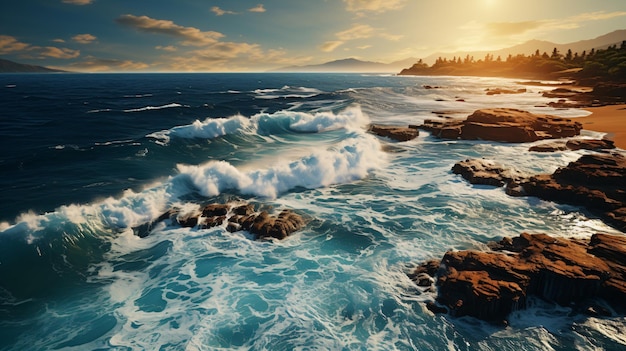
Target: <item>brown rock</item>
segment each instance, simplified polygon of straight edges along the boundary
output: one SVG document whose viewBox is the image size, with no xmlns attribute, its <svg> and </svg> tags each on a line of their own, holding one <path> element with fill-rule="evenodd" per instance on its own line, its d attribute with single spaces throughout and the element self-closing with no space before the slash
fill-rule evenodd
<svg viewBox="0 0 626 351">
<path fill-rule="evenodd" d="M 535 145 L 529 148 L 529 151 L 534 152 L 548 152 L 563 151 L 568 149 L 567 145 L 566 147 L 566 142 L 560 141 L 556 141 L 552 142 L 544 143 L 541 144 Z"/>
<path fill-rule="evenodd" d="M 509 183 L 523 179 L 523 175 L 514 169 L 508 168 L 489 160 L 481 159 L 469 159 L 457 163 L 452 167 L 452 172 L 460 175 L 472 184 L 478 184 L 498 186 L 502 186 Z"/>
<path fill-rule="evenodd" d="M 477 110 L 465 120 L 443 121 L 426 120 L 421 128 L 431 131 L 434 136 L 447 139 L 486 140 L 515 143 L 536 141 L 544 139 L 570 137 L 579 134 L 583 126 L 579 123 L 571 120 L 548 115 L 538 115 L 525 111 L 506 108 L 489 109 Z"/>
<path fill-rule="evenodd" d="M 582 149 L 589 150 L 602 150 L 615 149 L 614 141 L 606 139 L 577 139 L 573 140 L 569 140 L 566 144 L 566 147 L 571 150 L 578 150 Z"/>
<path fill-rule="evenodd" d="M 411 140 L 415 138 L 419 135 L 419 129 L 415 126 L 407 126 L 409 127 L 400 126 L 370 125 L 369 131 L 379 136 L 386 137 L 398 141 L 407 141 Z"/>
<path fill-rule="evenodd" d="M 565 167 L 561 167 L 551 175 L 539 175 L 528 178 L 520 183 L 528 195 L 538 197 L 542 199 L 586 207 L 590 211 L 600 216 L 609 224 L 622 231 L 626 231 L 626 187 L 626 157 L 619 154 L 590 154 L 582 156 L 576 161 L 572 162 Z"/>
<path fill-rule="evenodd" d="M 588 242 L 553 237 L 543 234 L 528 234 L 524 233 L 515 239 L 505 238 L 491 246 L 494 251 L 490 252 L 464 251 L 446 253 L 441 262 L 443 268 L 437 275 L 438 301 L 450 309 L 450 313 L 457 316 L 467 315 L 491 321 L 502 321 L 512 311 L 525 308 L 526 300 L 530 294 L 564 305 L 583 302 L 586 298 L 603 297 L 617 308 L 626 308 L 626 258 L 626 237 L 598 233 Z"/>
<path fill-rule="evenodd" d="M 230 232 L 246 230 L 255 235 L 256 239 L 271 238 L 283 239 L 294 232 L 303 228 L 306 223 L 303 217 L 290 210 L 284 210 L 277 216 L 270 215 L 267 211 L 256 213 L 252 204 L 220 204 L 216 203 L 207 205 L 200 211 L 182 216 L 175 209 L 168 211 L 159 217 L 156 221 L 133 228 L 136 235 L 143 237 L 149 235 L 150 231 L 154 224 L 172 217 L 177 224 L 183 227 L 191 227 L 201 229 L 206 229 L 222 225 L 226 222 L 226 230 Z"/>
</svg>

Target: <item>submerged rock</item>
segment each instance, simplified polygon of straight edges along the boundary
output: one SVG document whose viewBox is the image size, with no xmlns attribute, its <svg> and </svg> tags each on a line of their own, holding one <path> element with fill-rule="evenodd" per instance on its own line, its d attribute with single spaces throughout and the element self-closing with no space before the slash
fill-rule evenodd
<svg viewBox="0 0 626 351">
<path fill-rule="evenodd" d="M 419 129 L 415 126 L 409 125 L 408 127 L 400 126 L 374 125 L 370 125 L 369 131 L 376 135 L 389 138 L 398 141 L 407 141 L 411 140 L 415 138 L 419 135 Z"/>
<path fill-rule="evenodd" d="M 483 252 L 469 250 L 452 252 L 447 252 L 442 259 L 436 278 L 438 290 L 437 301 L 448 308 L 451 314 L 457 316 L 471 316 L 490 321 L 499 322 L 505 319 L 513 311 L 525 308 L 528 296 L 533 295 L 565 306 L 582 303 L 588 299 L 602 297 L 616 308 L 624 309 L 626 305 L 626 237 L 606 234 L 595 234 L 589 242 L 554 237 L 544 234 L 530 234 L 524 233 L 515 238 L 505 238 L 491 245 L 493 251 Z"/>
<path fill-rule="evenodd" d="M 478 109 L 465 120 L 441 121 L 426 120 L 421 128 L 430 131 L 435 136 L 446 139 L 482 140 L 515 143 L 529 142 L 546 139 L 569 137 L 579 135 L 582 128 L 581 124 L 572 120 L 549 115 L 538 115 L 522 110 L 506 108 Z"/>
<path fill-rule="evenodd" d="M 284 239 L 293 233 L 303 228 L 306 223 L 305 218 L 291 210 L 286 209 L 280 212 L 277 216 L 270 214 L 266 211 L 257 212 L 252 204 L 229 203 L 225 204 L 214 203 L 205 206 L 201 210 L 183 214 L 174 209 L 168 211 L 153 222 L 133 228 L 135 234 L 141 237 L 147 237 L 155 224 L 169 219 L 174 223 L 184 227 L 206 229 L 226 224 L 226 231 L 233 232 L 245 230 L 254 235 L 256 240 L 269 238 Z"/>
</svg>

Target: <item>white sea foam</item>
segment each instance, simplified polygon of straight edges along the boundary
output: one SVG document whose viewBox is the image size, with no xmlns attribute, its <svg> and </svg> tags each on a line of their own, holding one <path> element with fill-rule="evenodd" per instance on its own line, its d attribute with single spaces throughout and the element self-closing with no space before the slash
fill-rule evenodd
<svg viewBox="0 0 626 351">
<path fill-rule="evenodd" d="M 324 92 L 314 88 L 302 87 L 298 87 L 284 86 L 280 89 L 257 89 L 253 91 L 256 95 L 255 97 L 258 99 L 264 99 L 269 100 L 283 98 L 299 98 L 304 99 L 314 97 Z"/>
<path fill-rule="evenodd" d="M 139 112 L 151 110 L 157 110 L 170 108 L 174 108 L 183 107 L 183 105 L 176 103 L 172 103 L 168 104 L 159 106 L 147 106 L 139 108 L 123 110 L 123 112 L 129 113 L 134 112 Z"/>
<path fill-rule="evenodd" d="M 204 165 L 178 165 L 179 177 L 189 179 L 203 196 L 216 196 L 226 190 L 236 190 L 244 194 L 275 198 L 280 194 L 297 187 L 302 187 L 310 189 L 341 183 L 349 182 L 364 178 L 371 170 L 381 167 L 385 157 L 378 140 L 374 137 L 366 134 L 347 140 L 330 150 L 318 151 L 308 156 L 294 162 L 279 161 L 268 169 L 249 171 L 243 171 L 224 161 L 210 162 Z"/>
<path fill-rule="evenodd" d="M 282 129 L 287 129 L 296 132 L 307 133 L 322 132 L 344 128 L 348 130 L 353 130 L 365 126 L 369 123 L 369 119 L 359 107 L 354 106 L 337 113 L 329 112 L 319 112 L 313 113 L 290 111 L 285 110 L 276 112 L 272 114 L 264 113 L 256 114 L 249 118 L 240 115 L 236 115 L 228 118 L 208 118 L 203 121 L 197 120 L 190 124 L 169 129 L 149 134 L 147 136 L 158 140 L 163 143 L 168 143 L 172 137 L 183 138 L 200 138 L 209 139 L 237 133 L 255 134 L 261 132 L 268 134 L 278 133 Z"/>
</svg>

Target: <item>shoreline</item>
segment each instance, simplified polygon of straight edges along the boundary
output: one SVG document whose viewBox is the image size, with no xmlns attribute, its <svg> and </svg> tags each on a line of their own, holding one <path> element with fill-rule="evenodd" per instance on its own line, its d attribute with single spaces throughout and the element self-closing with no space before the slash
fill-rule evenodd
<svg viewBox="0 0 626 351">
<path fill-rule="evenodd" d="M 579 122 L 583 125 L 583 129 L 607 133 L 606 138 L 614 141 L 616 147 L 626 150 L 626 104 L 622 104 L 618 105 L 609 105 L 597 107 L 586 107 L 582 109 L 591 112 L 591 115 L 583 117 L 579 117 L 572 119 Z"/>
</svg>

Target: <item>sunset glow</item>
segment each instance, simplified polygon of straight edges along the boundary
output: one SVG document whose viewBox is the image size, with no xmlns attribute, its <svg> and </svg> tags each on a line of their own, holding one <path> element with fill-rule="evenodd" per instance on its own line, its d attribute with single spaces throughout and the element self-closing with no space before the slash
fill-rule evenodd
<svg viewBox="0 0 626 351">
<path fill-rule="evenodd" d="M 399 0 L 389 1 L 367 1 L 353 0 L 314 2 L 270 0 L 260 3 L 256 1 L 188 1 L 184 3 L 148 3 L 117 0 L 98 1 L 88 0 L 29 0 L 14 3 L 0 14 L 0 54 L 4 58 L 31 64 L 51 66 L 76 71 L 261 71 L 291 65 L 314 64 L 350 57 L 371 61 L 388 62 L 410 58 L 421 58 L 440 52 L 501 49 L 535 39 L 562 43 L 593 38 L 624 27 L 626 15 L 626 1 L 612 1 L 559 0 L 551 1 L 446 0 L 435 2 Z"/>
</svg>

